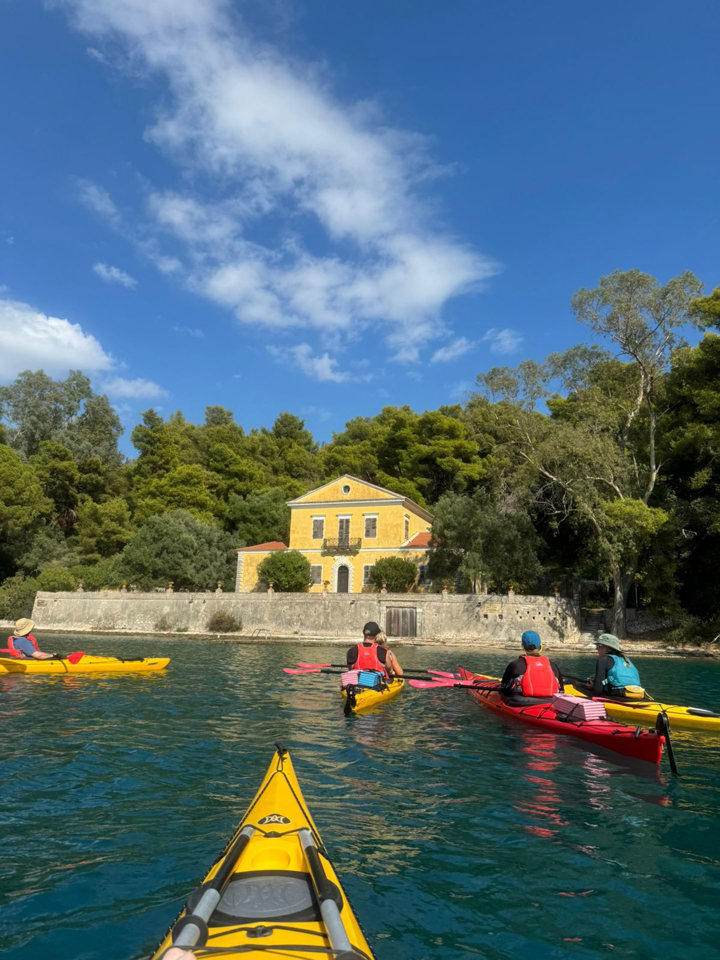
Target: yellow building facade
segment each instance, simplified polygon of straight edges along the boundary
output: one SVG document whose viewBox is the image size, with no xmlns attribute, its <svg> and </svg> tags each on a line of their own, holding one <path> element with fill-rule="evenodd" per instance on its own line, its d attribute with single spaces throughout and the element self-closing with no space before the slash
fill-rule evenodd
<svg viewBox="0 0 720 960">
<path fill-rule="evenodd" d="M 274 551 L 287 549 L 299 551 L 311 564 L 313 580 L 310 592 L 357 593 L 370 588 L 369 572 L 376 561 L 388 557 L 399 557 L 412 561 L 418 568 L 418 587 L 423 590 L 428 584 L 427 565 L 432 517 L 426 510 L 405 496 L 351 476 L 345 475 L 288 502 L 291 512 L 289 545 L 276 542 L 241 548 L 238 552 L 237 592 L 251 592 L 259 588 L 257 570 L 260 563 Z"/>
</svg>

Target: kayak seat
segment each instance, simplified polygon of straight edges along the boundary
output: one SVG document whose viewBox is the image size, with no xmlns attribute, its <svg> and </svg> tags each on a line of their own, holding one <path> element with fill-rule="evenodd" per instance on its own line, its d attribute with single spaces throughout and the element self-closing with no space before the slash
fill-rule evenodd
<svg viewBox="0 0 720 960">
<path fill-rule="evenodd" d="M 321 921 L 321 914 L 310 875 L 297 871 L 260 870 L 241 873 L 228 884 L 209 922 L 209 926 L 222 926 L 265 921 L 294 923 L 317 922 Z M 191 914 L 205 889 L 203 885 L 196 889 L 187 900 L 187 911 Z"/>
</svg>

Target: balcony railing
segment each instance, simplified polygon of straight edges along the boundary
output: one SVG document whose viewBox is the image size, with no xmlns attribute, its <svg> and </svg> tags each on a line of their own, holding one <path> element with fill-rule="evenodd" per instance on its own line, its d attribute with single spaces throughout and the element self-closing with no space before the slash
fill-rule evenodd
<svg viewBox="0 0 720 960">
<path fill-rule="evenodd" d="M 361 545 L 361 538 L 340 538 L 338 539 L 327 539 L 323 540 L 322 553 L 326 555 L 355 554 L 359 552 Z"/>
</svg>

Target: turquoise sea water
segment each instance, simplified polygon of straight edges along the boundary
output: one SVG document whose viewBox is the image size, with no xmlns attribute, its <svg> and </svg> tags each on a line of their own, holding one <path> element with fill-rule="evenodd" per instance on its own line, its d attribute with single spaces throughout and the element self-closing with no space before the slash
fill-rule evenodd
<svg viewBox="0 0 720 960">
<path fill-rule="evenodd" d="M 278 739 L 289 748 L 310 809 L 378 960 L 447 960 L 451 958 L 706 958 L 715 954 L 720 898 L 720 736 L 674 733 L 680 779 L 644 764 L 632 766 L 595 754 L 570 739 L 533 734 L 529 728 L 491 715 L 462 690 L 431 692 L 411 690 L 366 716 L 344 718 L 334 676 L 286 677 L 280 669 L 299 660 L 340 662 L 345 647 L 316 644 L 253 645 L 188 641 L 84 639 L 79 643 L 43 638 L 43 647 L 122 655 L 171 655 L 171 665 L 161 676 L 0 678 L 0 716 L 4 725 L 0 862 L 0 956 L 23 960 L 136 960 L 151 951 L 220 850 L 254 794 Z M 647 689 L 668 700 L 720 709 L 720 663 L 701 660 L 637 659 Z M 509 655 L 405 645 L 397 648 L 405 667 L 468 668 L 497 674 Z M 568 673 L 588 674 L 593 657 L 557 656 Z"/>
</svg>

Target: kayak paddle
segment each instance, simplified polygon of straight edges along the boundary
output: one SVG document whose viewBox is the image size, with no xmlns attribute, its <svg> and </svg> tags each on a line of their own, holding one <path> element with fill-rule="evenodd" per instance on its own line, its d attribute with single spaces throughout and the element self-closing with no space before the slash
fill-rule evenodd
<svg viewBox="0 0 720 960">
<path fill-rule="evenodd" d="M 434 689 L 464 687 L 478 689 L 496 689 L 496 685 L 488 686 L 487 684 L 479 683 L 474 680 L 462 680 L 442 679 L 439 678 L 429 681 L 416 680 L 412 679 L 408 681 L 409 685 L 418 689 Z"/>
<path fill-rule="evenodd" d="M 298 667 L 307 669 L 329 667 L 341 668 L 342 669 L 352 669 L 344 664 L 326 663 L 312 663 L 298 662 Z M 438 671 L 419 669 L 404 669 L 403 673 L 423 675 L 439 673 Z M 451 674 L 440 674 L 443 676 L 455 676 Z"/>
<path fill-rule="evenodd" d="M 289 668 L 283 668 L 283 672 L 293 675 L 305 675 L 321 673 L 324 674 L 342 674 L 342 670 L 318 668 L 303 668 L 299 669 Z"/>
</svg>

